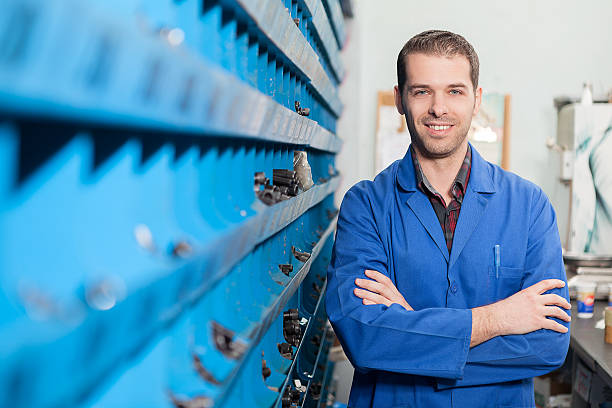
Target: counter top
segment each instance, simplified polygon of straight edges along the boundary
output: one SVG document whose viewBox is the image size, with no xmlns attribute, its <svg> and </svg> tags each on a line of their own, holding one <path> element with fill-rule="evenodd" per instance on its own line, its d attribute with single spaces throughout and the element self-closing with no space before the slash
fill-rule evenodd
<svg viewBox="0 0 612 408">
<path fill-rule="evenodd" d="M 581 359 L 592 371 L 596 373 L 606 382 L 608 386 L 612 387 L 612 344 L 605 343 L 604 338 L 604 330 L 595 328 L 597 321 L 603 319 L 603 312 L 608 302 L 600 301 L 595 302 L 595 308 L 593 317 L 586 319 L 577 317 L 577 306 L 575 302 L 572 303 L 571 341 L 570 345 L 579 355 Z"/>
</svg>

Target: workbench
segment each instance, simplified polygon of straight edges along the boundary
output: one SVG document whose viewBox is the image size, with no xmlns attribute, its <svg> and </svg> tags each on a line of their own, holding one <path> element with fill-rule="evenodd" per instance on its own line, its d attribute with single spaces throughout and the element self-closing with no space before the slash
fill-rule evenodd
<svg viewBox="0 0 612 408">
<path fill-rule="evenodd" d="M 603 312 L 608 303 L 603 301 L 596 301 L 593 317 L 586 319 L 577 317 L 575 301 L 572 305 L 572 312 L 570 351 L 573 359 L 572 364 L 572 407 L 589 407 L 585 400 L 576 390 L 576 380 L 580 370 L 587 370 L 587 386 L 585 390 L 593 407 L 597 400 L 601 401 L 600 396 L 606 387 L 612 388 L 612 345 L 604 342 L 604 330 L 595 328 L 596 323 L 603 318 Z"/>
</svg>

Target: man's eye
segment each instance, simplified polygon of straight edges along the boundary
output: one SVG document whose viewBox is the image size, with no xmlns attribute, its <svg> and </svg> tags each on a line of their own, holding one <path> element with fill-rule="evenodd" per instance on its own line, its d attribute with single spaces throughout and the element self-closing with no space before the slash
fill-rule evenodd
<svg viewBox="0 0 612 408">
<path fill-rule="evenodd" d="M 427 91 L 425 90 L 418 90 L 414 92 L 414 95 L 423 95 L 427 94 Z"/>
<path fill-rule="evenodd" d="M 457 89 L 454 89 L 449 92 L 454 95 L 458 95 L 462 94 L 462 91 Z"/>
</svg>

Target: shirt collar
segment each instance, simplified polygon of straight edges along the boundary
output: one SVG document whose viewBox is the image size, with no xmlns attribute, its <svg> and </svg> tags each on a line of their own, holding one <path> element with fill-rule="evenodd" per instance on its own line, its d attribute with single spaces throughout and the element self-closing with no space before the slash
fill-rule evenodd
<svg viewBox="0 0 612 408">
<path fill-rule="evenodd" d="M 496 185 L 494 179 L 495 166 L 494 166 L 483 159 L 475 148 L 470 143 L 471 149 L 471 165 L 469 185 L 466 191 L 471 190 L 475 192 L 488 194 L 496 192 Z M 395 175 L 395 180 L 404 192 L 413 192 L 417 190 L 415 172 L 412 158 L 408 148 L 404 157 L 399 161 Z"/>
<path fill-rule="evenodd" d="M 471 151 L 471 146 L 469 143 L 468 146 L 467 151 L 462 164 L 453 182 L 451 189 L 451 193 L 456 200 L 461 201 L 465 193 L 470 174 L 472 154 Z M 417 186 L 421 191 L 427 194 L 438 196 L 440 195 L 427 178 L 423 172 L 412 144 L 409 148 L 414 167 Z"/>
</svg>

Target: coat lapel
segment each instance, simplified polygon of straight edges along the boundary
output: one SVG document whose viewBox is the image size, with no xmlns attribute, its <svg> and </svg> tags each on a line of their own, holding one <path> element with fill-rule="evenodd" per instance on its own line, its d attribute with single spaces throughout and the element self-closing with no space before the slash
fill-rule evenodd
<svg viewBox="0 0 612 408">
<path fill-rule="evenodd" d="M 408 205 L 424 227 L 441 252 L 447 262 L 449 262 L 449 255 L 442 229 L 431 203 L 425 195 L 419 191 L 413 193 L 407 201 Z"/>
<path fill-rule="evenodd" d="M 478 225 L 485 212 L 487 206 L 495 191 L 492 178 L 489 169 L 490 165 L 480 156 L 476 150 L 472 146 L 472 162 L 469 181 L 465 197 L 462 203 L 458 221 L 455 231 L 451 253 L 450 257 L 449 268 L 455 263 L 472 234 Z"/>
<path fill-rule="evenodd" d="M 411 154 L 409 149 L 399 164 L 396 178 L 400 187 L 411 194 L 406 203 L 426 230 L 428 234 L 437 246 L 447 262 L 449 261 L 449 254 L 443 232 L 434 210 L 429 200 L 426 195 L 417 189 L 414 165 Z"/>
<path fill-rule="evenodd" d="M 458 258 L 472 234 L 478 225 L 495 190 L 493 180 L 490 171 L 491 166 L 479 154 L 472 145 L 472 161 L 469 181 L 465 197 L 462 203 L 460 214 L 453 241 L 450 258 L 443 232 L 434 210 L 428 198 L 417 189 L 414 165 L 409 150 L 399 164 L 396 178 L 399 185 L 403 190 L 412 193 L 406 202 L 425 229 L 451 267 Z"/>
<path fill-rule="evenodd" d="M 468 188 L 468 191 L 463 201 L 461 208 L 460 213 L 453 240 L 449 268 L 454 264 L 472 234 L 476 228 L 486 208 L 489 201 L 489 195 L 479 194 Z"/>
</svg>

